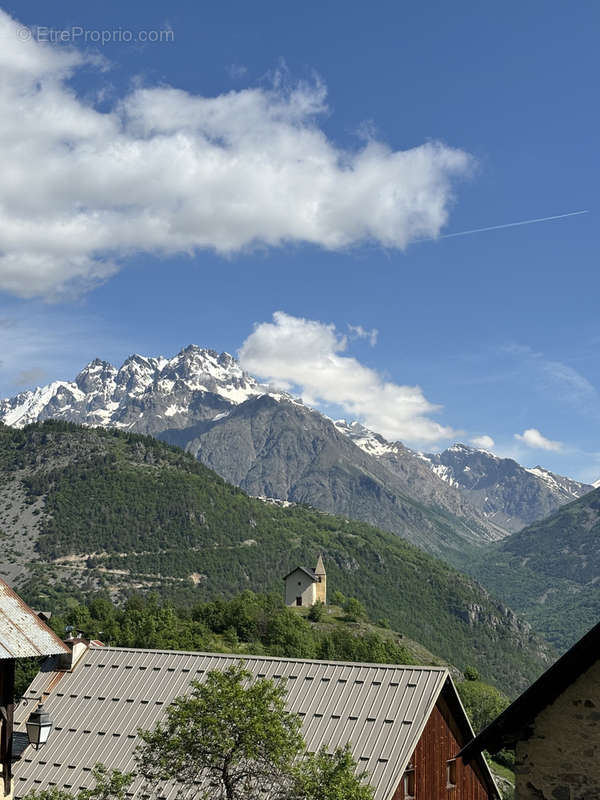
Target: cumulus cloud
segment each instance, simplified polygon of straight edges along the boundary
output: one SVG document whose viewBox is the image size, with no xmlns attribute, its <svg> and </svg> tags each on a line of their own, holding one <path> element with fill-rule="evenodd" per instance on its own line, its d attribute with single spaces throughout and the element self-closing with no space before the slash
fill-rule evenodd
<svg viewBox="0 0 600 800">
<path fill-rule="evenodd" d="M 75 93 L 70 82 L 85 61 L 81 53 L 34 41 L 22 41 L 17 34 L 18 23 L 0 10 L 0 137 L 4 168 L 0 185 L 0 289 L 25 297 L 56 294 L 73 287 L 86 288 L 106 279 L 133 253 L 148 252 L 165 255 L 209 249 L 225 255 L 257 246 L 275 247 L 300 241 L 336 251 L 370 241 L 389 248 L 403 248 L 416 239 L 436 237 L 448 219 L 454 180 L 469 171 L 471 158 L 464 152 L 433 141 L 401 152 L 371 137 L 352 150 L 338 148 L 318 125 L 327 108 L 325 87 L 320 83 L 245 89 L 207 98 L 164 85 L 136 88 L 102 112 Z"/>
<path fill-rule="evenodd" d="M 474 445 L 475 447 L 486 450 L 490 450 L 494 447 L 495 443 L 494 439 L 488 435 L 482 435 L 478 436 L 475 436 L 470 439 L 470 443 Z"/>
<path fill-rule="evenodd" d="M 420 387 L 399 385 L 383 379 L 381 375 L 346 353 L 349 337 L 339 334 L 334 325 L 292 316 L 280 311 L 273 314 L 273 321 L 257 324 L 253 332 L 245 341 L 239 353 L 242 367 L 284 389 L 298 391 L 307 403 L 317 405 L 330 405 L 341 407 L 346 413 L 389 439 L 407 441 L 413 443 L 428 443 L 450 438 L 457 432 L 430 419 L 429 415 L 441 409 L 426 399 Z"/>
<path fill-rule="evenodd" d="M 558 451 L 562 449 L 563 445 L 560 441 L 553 441 L 543 436 L 539 430 L 534 428 L 531 428 L 524 431 L 523 434 L 515 434 L 515 438 L 523 443 L 530 448 L 547 450 L 548 451 Z"/>
</svg>

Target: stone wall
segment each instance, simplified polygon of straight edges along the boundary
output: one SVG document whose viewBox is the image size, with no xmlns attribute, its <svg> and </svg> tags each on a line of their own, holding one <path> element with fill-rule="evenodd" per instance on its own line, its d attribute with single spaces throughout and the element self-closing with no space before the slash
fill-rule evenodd
<svg viewBox="0 0 600 800">
<path fill-rule="evenodd" d="M 516 800 L 600 800 L 600 660 L 595 665 L 577 679 L 554 703 L 543 710 L 533 722 L 531 737 L 517 744 L 516 755 Z"/>
<path fill-rule="evenodd" d="M 321 580 L 315 584 L 315 594 L 316 600 L 326 604 L 327 600 L 326 579 L 325 575 L 316 576 Z"/>
</svg>

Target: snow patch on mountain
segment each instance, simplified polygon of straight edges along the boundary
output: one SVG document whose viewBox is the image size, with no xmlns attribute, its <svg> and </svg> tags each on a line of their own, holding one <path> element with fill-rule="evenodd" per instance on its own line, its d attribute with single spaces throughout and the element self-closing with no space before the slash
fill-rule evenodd
<svg viewBox="0 0 600 800">
<path fill-rule="evenodd" d="M 80 401 L 86 396 L 79 389 L 77 384 L 63 381 L 56 381 L 44 387 L 39 387 L 32 391 L 22 392 L 11 400 L 5 400 L 0 405 L 0 417 L 5 424 L 16 427 L 22 427 L 35 421 L 54 398 L 64 398 L 61 404 L 67 408 L 67 401 Z"/>
<path fill-rule="evenodd" d="M 349 437 L 357 446 L 370 455 L 377 456 L 382 456 L 389 453 L 393 453 L 397 452 L 399 448 L 398 444 L 394 444 L 387 441 L 380 435 L 370 430 L 357 421 L 349 423 L 343 419 L 332 420 L 337 430 L 341 433 Z"/>
<path fill-rule="evenodd" d="M 579 498 L 582 494 L 581 490 L 582 484 L 567 477 L 557 475 L 538 465 L 536 467 L 527 469 L 527 472 L 534 475 L 540 479 L 555 493 L 566 493 L 574 499 Z"/>
<path fill-rule="evenodd" d="M 436 464 L 432 463 L 429 459 L 425 458 L 423 459 L 428 462 L 433 473 L 435 474 L 445 482 L 451 486 L 458 487 L 459 483 L 453 478 L 453 473 L 451 469 L 447 466 L 443 464 Z"/>
</svg>

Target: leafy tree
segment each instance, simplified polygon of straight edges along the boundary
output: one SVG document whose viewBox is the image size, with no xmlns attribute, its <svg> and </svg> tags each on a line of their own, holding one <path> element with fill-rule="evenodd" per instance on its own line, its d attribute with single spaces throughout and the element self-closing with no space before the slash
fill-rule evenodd
<svg viewBox="0 0 600 800">
<path fill-rule="evenodd" d="M 457 685 L 458 692 L 476 733 L 480 731 L 496 718 L 507 706 L 509 702 L 507 697 L 497 689 L 478 680 L 465 680 Z"/>
<path fill-rule="evenodd" d="M 300 718 L 285 709 L 285 689 L 269 680 L 251 681 L 251 674 L 241 666 L 232 666 L 227 670 L 210 672 L 203 683 L 192 682 L 192 694 L 177 698 L 167 711 L 167 719 L 150 731 L 137 731 L 143 741 L 136 754 L 139 771 L 150 787 L 169 780 L 179 783 L 183 795 L 187 790 L 196 795 L 200 781 L 207 785 L 205 800 L 257 800 L 267 795 L 275 800 L 372 800 L 372 789 L 361 782 L 366 775 L 355 776 L 355 764 L 348 745 L 329 756 L 323 748 L 316 754 L 307 754 L 300 730 Z"/>
<path fill-rule="evenodd" d="M 108 770 L 103 764 L 97 763 L 92 771 L 92 775 L 95 781 L 95 787 L 89 790 L 80 790 L 77 796 L 77 800 L 93 800 L 95 797 L 98 800 L 125 800 L 127 790 L 133 779 L 134 773 L 123 773 L 118 770 Z"/>
<path fill-rule="evenodd" d="M 357 621 L 366 617 L 366 610 L 362 603 L 356 597 L 347 598 L 342 606 L 348 620 L 353 621 Z"/>
<path fill-rule="evenodd" d="M 166 721 L 158 724 L 153 731 L 138 731 L 144 743 L 138 750 L 137 758 L 141 775 L 151 784 L 173 780 L 190 787 L 203 778 L 210 784 L 212 798 L 223 800 L 253 800 L 278 787 L 283 792 L 288 783 L 293 761 L 302 748 L 299 718 L 285 710 L 285 690 L 271 681 L 261 680 L 245 685 L 252 675 L 240 666 L 233 666 L 223 672 L 211 671 L 203 683 L 193 682 L 191 695 L 178 697 L 168 709 Z"/>
<path fill-rule="evenodd" d="M 338 606 L 343 607 L 346 599 L 344 595 L 339 589 L 333 592 L 331 599 L 331 604 Z"/>
<path fill-rule="evenodd" d="M 69 792 L 52 787 L 50 789 L 38 791 L 32 791 L 25 796 L 24 800 L 74 800 L 75 796 Z"/>
<path fill-rule="evenodd" d="M 94 800 L 125 800 L 127 790 L 133 779 L 133 773 L 123 773 L 118 770 L 108 770 L 103 764 L 97 763 L 91 772 L 96 785 L 91 789 L 82 789 L 75 795 L 69 792 L 54 787 L 40 791 L 34 791 L 27 794 L 22 800 Z"/>
<path fill-rule="evenodd" d="M 476 681 L 480 680 L 480 675 L 478 670 L 474 667 L 469 665 L 465 669 L 463 673 L 465 680 L 470 681 Z"/>
<path fill-rule="evenodd" d="M 323 602 L 317 600 L 311 607 L 308 614 L 308 619 L 312 622 L 319 622 L 323 619 L 325 608 Z"/>
<path fill-rule="evenodd" d="M 24 659 L 17 659 L 15 663 L 15 697 L 19 698 L 23 696 L 26 690 L 38 673 L 42 662 L 45 658 L 36 657 Z"/>
<path fill-rule="evenodd" d="M 361 782 L 366 776 L 366 772 L 356 776 L 355 771 L 356 763 L 352 756 L 349 744 L 345 746 L 337 748 L 331 756 L 324 747 L 314 754 L 307 754 L 295 771 L 295 796 L 300 800 L 373 800 L 373 788 Z"/>
</svg>

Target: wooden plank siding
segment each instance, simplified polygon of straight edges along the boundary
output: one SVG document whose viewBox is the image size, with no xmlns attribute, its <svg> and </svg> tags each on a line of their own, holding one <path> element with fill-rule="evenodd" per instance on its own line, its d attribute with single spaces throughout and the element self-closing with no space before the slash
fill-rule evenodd
<svg viewBox="0 0 600 800">
<path fill-rule="evenodd" d="M 456 782 L 454 787 L 449 787 L 447 781 L 447 763 L 454 759 L 461 748 L 466 743 L 461 735 L 445 700 L 440 696 L 430 716 L 409 764 L 414 768 L 414 800 L 488 800 L 493 797 L 488 792 L 482 776 L 475 762 L 465 766 L 461 759 L 456 759 Z M 412 795 L 405 795 L 403 778 L 393 796 L 393 800 L 406 800 Z"/>
<path fill-rule="evenodd" d="M 2 711 L 0 722 L 1 729 L 0 736 L 0 764 L 4 790 L 3 796 L 10 795 L 12 767 L 12 746 L 14 705 L 15 659 L 0 659 L 0 704 Z"/>
</svg>

